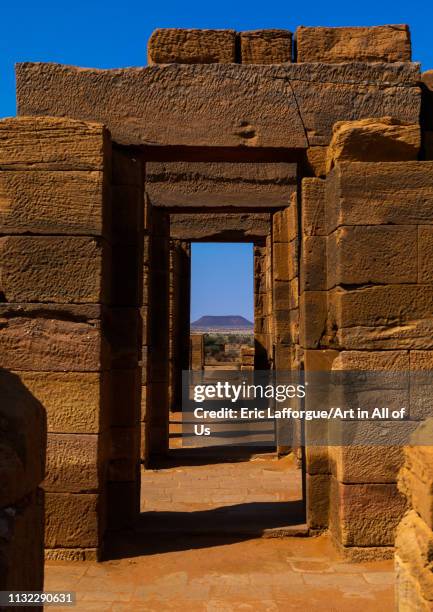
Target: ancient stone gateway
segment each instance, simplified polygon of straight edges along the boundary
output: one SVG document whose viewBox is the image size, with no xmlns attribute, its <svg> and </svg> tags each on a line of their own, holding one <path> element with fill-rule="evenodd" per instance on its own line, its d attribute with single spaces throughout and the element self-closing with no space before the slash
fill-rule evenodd
<svg viewBox="0 0 433 612">
<path fill-rule="evenodd" d="M 49 558 L 83 559 L 101 556 L 110 530 L 133 525 L 139 511 L 140 461 L 168 449 L 168 406 L 179 401 L 179 372 L 188 365 L 190 241 L 230 240 L 254 242 L 255 280 L 255 367 L 285 370 L 406 369 L 433 362 L 433 189 L 433 163 L 429 160 L 429 124 L 421 112 L 429 102 L 427 86 L 422 86 L 418 65 L 411 62 L 408 29 L 402 25 L 373 28 L 300 28 L 294 57 L 290 32 L 159 31 L 151 37 L 148 68 L 97 70 L 49 64 L 20 64 L 16 67 L 19 117 L 0 121 L 0 366 L 14 373 L 46 409 L 48 426 L 45 547 Z M 363 450 L 325 447 L 306 449 L 304 465 L 307 523 L 312 532 L 330 528 L 337 544 L 351 557 L 392 555 L 395 530 L 407 503 L 395 485 L 402 455 L 386 448 Z M 424 130 L 422 150 L 420 121 Z"/>
</svg>

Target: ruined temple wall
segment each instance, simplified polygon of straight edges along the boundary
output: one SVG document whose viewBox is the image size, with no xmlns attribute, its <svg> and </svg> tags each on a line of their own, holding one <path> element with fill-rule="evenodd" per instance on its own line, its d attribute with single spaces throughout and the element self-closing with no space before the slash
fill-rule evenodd
<svg viewBox="0 0 433 612">
<path fill-rule="evenodd" d="M 407 372 L 431 368 L 431 256 L 432 167 L 430 162 L 372 162 L 337 162 L 325 181 L 318 179 L 304 179 L 304 213 L 308 213 L 308 194 L 315 193 L 324 207 L 327 262 L 326 289 L 300 295 L 305 310 L 301 317 L 305 329 L 301 333 L 305 370 L 322 369 L 392 371 Z M 403 459 L 402 449 L 393 447 L 361 447 L 331 446 L 327 454 L 311 448 L 307 455 L 307 479 L 326 482 L 330 505 L 324 512 L 323 524 L 327 521 L 336 540 L 351 556 L 392 554 L 396 527 L 405 509 L 405 500 L 396 487 L 397 473 Z M 402 396 L 400 391 L 395 402 L 411 406 L 411 419 L 421 419 L 415 398 Z M 303 266 L 312 251 L 304 244 L 300 259 Z"/>
<path fill-rule="evenodd" d="M 430 611 L 433 607 L 433 579 L 431 569 L 431 552 L 433 544 L 433 495 L 432 491 L 433 477 L 433 456 L 431 443 L 431 420 L 426 427 L 419 428 L 420 438 L 424 437 L 424 442 L 419 439 L 413 444 L 405 448 L 403 465 L 399 475 L 399 488 L 408 500 L 408 511 L 398 526 L 396 537 L 396 610 L 401 611 Z"/>
<path fill-rule="evenodd" d="M 40 401 L 47 413 L 48 432 L 46 477 L 44 482 L 45 498 L 45 544 L 48 556 L 58 558 L 84 558 L 97 556 L 106 519 L 101 501 L 105 494 L 105 479 L 109 441 L 109 375 L 111 353 L 105 320 L 110 291 L 107 255 L 109 251 L 108 220 L 110 212 L 109 183 L 111 163 L 111 148 L 108 134 L 101 125 L 58 119 L 20 119 L 4 119 L 0 124 L 0 177 L 3 206 L 1 210 L 0 227 L 1 303 L 0 366 L 16 374 L 28 391 Z"/>
<path fill-rule="evenodd" d="M 308 27 L 302 26 L 297 29 L 295 39 L 290 31 L 279 29 L 268 29 L 238 32 L 231 30 L 217 30 L 162 28 L 154 31 L 148 43 L 148 64 L 191 63 L 209 63 L 276 64 L 298 62 L 313 62 L 338 63 L 351 61 L 384 62 L 411 61 L 411 46 L 409 28 L 405 25 L 385 25 L 373 27 Z"/>
<path fill-rule="evenodd" d="M 113 147 L 111 185 L 111 225 L 110 240 L 111 248 L 110 263 L 111 291 L 109 312 L 116 325 L 111 340 L 116 347 L 110 366 L 110 443 L 107 476 L 107 530 L 115 530 L 133 525 L 139 512 L 139 499 L 141 415 L 142 391 L 142 347 L 144 334 L 142 313 L 146 296 L 145 271 L 146 263 L 146 229 L 145 225 L 146 211 L 144 203 L 144 168 L 140 157 L 125 149 Z"/>
<path fill-rule="evenodd" d="M 139 308 L 141 301 L 139 270 L 142 246 L 139 241 L 143 206 L 143 191 L 132 159 L 117 150 L 113 156 L 109 133 L 100 125 L 62 119 L 42 118 L 3 120 L 0 125 L 0 177 L 3 206 L 0 217 L 1 313 L 3 324 L 0 331 L 1 366 L 16 373 L 26 389 L 40 401 L 47 413 L 48 431 L 46 476 L 43 485 L 45 493 L 45 545 L 47 558 L 74 559 L 101 558 L 105 531 L 130 523 L 138 512 L 140 382 L 139 363 Z"/>
<path fill-rule="evenodd" d="M 297 191 L 291 194 L 289 206 L 273 214 L 272 239 L 272 273 L 270 281 L 272 300 L 271 318 L 272 324 L 272 340 L 274 348 L 274 369 L 283 371 L 293 369 L 296 358 L 296 348 L 299 343 L 298 330 L 299 306 L 299 280 L 298 257 L 299 247 Z"/>
<path fill-rule="evenodd" d="M 44 559 L 44 493 L 40 487 L 45 473 L 46 438 L 46 415 L 44 407 L 25 387 L 18 376 L 0 368 L 0 417 L 2 425 L 0 435 L 0 471 L 1 475 L 0 510 L 1 535 L 0 540 L 0 590 L 5 591 L 43 591 Z M 2 606 L 2 610 L 12 610 L 12 607 Z"/>
<path fill-rule="evenodd" d="M 191 250 L 188 242 L 170 238 L 170 273 L 169 334 L 169 405 L 171 411 L 180 410 L 182 403 L 182 370 L 189 370 L 190 300 L 190 294 Z"/>
</svg>

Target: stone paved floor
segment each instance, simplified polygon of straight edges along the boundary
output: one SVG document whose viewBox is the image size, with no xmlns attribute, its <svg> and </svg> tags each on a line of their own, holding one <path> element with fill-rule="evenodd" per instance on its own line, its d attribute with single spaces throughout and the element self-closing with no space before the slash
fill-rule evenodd
<svg viewBox="0 0 433 612">
<path fill-rule="evenodd" d="M 292 610 L 307 612 L 321 611 L 336 612 L 385 612 L 393 610 L 393 567 L 390 561 L 359 564 L 345 563 L 336 553 L 326 536 L 315 538 L 256 539 L 221 543 L 219 538 L 159 539 L 147 541 L 150 553 L 146 555 L 98 564 L 93 562 L 74 564 L 62 562 L 47 562 L 45 588 L 53 590 L 71 589 L 77 592 L 78 605 L 73 609 L 82 612 L 89 611 L 138 612 L 142 611 L 163 612 L 167 611 L 192 612 L 272 612 Z"/>
<path fill-rule="evenodd" d="M 113 560 L 98 564 L 93 562 L 77 563 L 47 562 L 45 590 L 73 590 L 77 592 L 77 612 L 91 610 L 121 612 L 125 611 L 252 612 L 299 610 L 305 612 L 323 611 L 372 612 L 393 610 L 393 565 L 390 561 L 359 564 L 348 563 L 341 559 L 327 537 L 256 537 L 260 534 L 277 535 L 288 526 L 303 530 L 301 474 L 290 456 L 279 461 L 272 454 L 233 457 L 233 453 L 217 457 L 210 451 L 177 449 L 154 470 L 142 471 L 142 513 L 138 531 L 124 535 L 112 546 Z M 172 448 L 180 446 L 173 437 Z"/>
<path fill-rule="evenodd" d="M 158 463 L 158 469 L 144 471 L 142 475 L 141 509 L 144 514 L 141 524 L 149 531 L 165 531 L 169 527 L 172 533 L 247 533 L 254 535 L 290 529 L 299 531 L 304 522 L 302 499 L 301 471 L 295 467 L 292 456 L 279 460 L 272 454 L 263 454 L 233 458 L 224 454 L 218 458 L 204 451 L 192 454 L 191 449 L 173 450 L 168 458 Z M 186 450 L 187 454 L 183 455 L 182 450 Z"/>
</svg>

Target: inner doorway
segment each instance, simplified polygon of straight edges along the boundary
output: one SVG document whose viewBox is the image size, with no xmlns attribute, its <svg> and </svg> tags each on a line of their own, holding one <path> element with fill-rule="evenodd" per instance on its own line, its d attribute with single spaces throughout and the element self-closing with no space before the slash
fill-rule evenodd
<svg viewBox="0 0 433 612">
<path fill-rule="evenodd" d="M 238 444 L 198 444 L 191 448 L 182 445 L 182 417 L 181 406 L 172 406 L 170 414 L 168 455 L 154 457 L 142 475 L 141 511 L 149 530 L 185 534 L 228 535 L 242 538 L 263 535 L 292 535 L 306 531 L 303 512 L 301 472 L 292 453 L 279 457 L 275 447 L 255 447 Z M 261 297 L 257 290 L 255 262 L 255 245 L 251 243 L 193 242 L 190 246 L 191 263 L 189 280 L 190 296 L 190 334 L 189 369 L 201 369 L 209 376 L 219 378 L 226 372 L 246 368 L 254 371 L 255 357 L 255 301 Z"/>
</svg>

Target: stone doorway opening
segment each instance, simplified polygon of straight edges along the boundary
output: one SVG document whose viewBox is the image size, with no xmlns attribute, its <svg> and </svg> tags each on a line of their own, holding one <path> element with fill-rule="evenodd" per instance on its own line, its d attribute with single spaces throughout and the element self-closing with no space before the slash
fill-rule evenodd
<svg viewBox="0 0 433 612">
<path fill-rule="evenodd" d="M 269 316 L 261 282 L 264 278 L 263 253 L 266 246 L 262 239 L 227 242 L 224 233 L 219 241 L 180 241 L 173 237 L 180 220 L 174 213 L 171 217 L 170 235 L 168 328 L 169 366 L 168 400 L 170 409 L 165 411 L 168 421 L 168 443 L 166 452 L 151 453 L 147 465 L 141 476 L 141 523 L 145 532 L 187 536 L 204 535 L 217 538 L 214 544 L 223 543 L 224 537 L 246 539 L 259 536 L 303 535 L 307 533 L 305 522 L 302 480 L 302 472 L 293 453 L 278 454 L 276 447 L 262 444 L 244 446 L 238 442 L 229 446 L 218 442 L 182 447 L 182 426 L 181 397 L 182 369 L 201 370 L 208 376 L 220 379 L 226 371 L 239 370 L 267 369 L 273 366 L 267 352 L 263 355 L 264 317 Z M 243 254 L 244 267 L 233 270 L 227 268 L 227 252 L 236 248 Z M 219 292 L 208 300 L 201 300 L 201 307 L 196 303 L 200 292 Z M 221 287 L 225 267 L 226 277 L 240 275 L 247 276 L 242 281 L 228 278 Z M 208 320 L 214 313 L 221 316 L 224 311 L 227 316 L 222 320 Z M 247 315 L 241 327 L 239 313 Z M 237 300 L 227 294 L 237 292 Z M 188 347 L 184 344 L 188 331 Z M 188 297 L 188 310 L 184 302 Z M 217 267 L 222 267 L 222 277 Z"/>
</svg>

